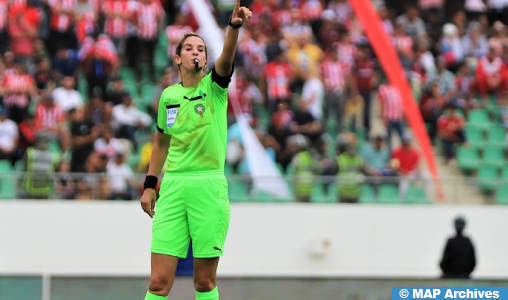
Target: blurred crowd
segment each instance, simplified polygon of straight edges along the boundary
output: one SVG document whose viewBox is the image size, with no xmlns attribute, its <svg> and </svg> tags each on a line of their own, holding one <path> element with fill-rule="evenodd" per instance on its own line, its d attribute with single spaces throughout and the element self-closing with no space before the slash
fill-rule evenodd
<svg viewBox="0 0 508 300">
<path fill-rule="evenodd" d="M 59 172 L 55 188 L 60 197 L 74 199 L 132 199 L 139 194 L 139 182 L 134 174 L 147 172 L 159 96 L 165 87 L 178 81 L 178 70 L 171 64 L 176 45 L 185 32 L 202 30 L 189 4 L 181 0 L 0 0 L 0 160 L 8 160 L 14 168 L 33 174 L 44 172 Z M 236 100 L 262 144 L 285 175 L 294 171 L 296 195 L 306 202 L 308 176 L 333 175 L 355 178 L 341 187 L 341 201 L 356 202 L 360 176 L 397 176 L 425 178 L 405 120 L 400 93 L 387 79 L 363 31 L 362 26 L 347 0 L 248 0 L 241 3 L 253 10 L 254 18 L 242 27 L 235 65 L 237 78 L 235 90 L 238 97 L 230 101 L 227 163 L 233 174 L 248 174 L 249 170 L 234 113 Z M 508 0 L 424 0 L 416 1 L 372 0 L 393 43 L 411 85 L 433 143 L 440 146 L 448 163 L 454 163 L 456 145 L 467 144 L 464 127 L 468 113 L 476 108 L 508 107 L 505 96 L 508 85 L 508 39 L 507 34 Z M 204 0 L 225 32 L 235 1 L 231 0 Z M 28 175 L 21 186 L 27 197 L 48 197 L 47 182 Z M 143 86 L 154 86 L 147 99 L 141 99 Z M 125 70 L 132 70 L 133 78 L 126 83 Z M 163 44 L 164 64 L 156 53 Z M 381 119 L 381 129 L 375 126 L 375 119 Z"/>
</svg>

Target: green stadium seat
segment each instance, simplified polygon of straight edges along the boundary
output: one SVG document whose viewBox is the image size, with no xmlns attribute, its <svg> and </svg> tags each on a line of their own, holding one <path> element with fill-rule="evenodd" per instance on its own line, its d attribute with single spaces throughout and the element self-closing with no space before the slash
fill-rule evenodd
<svg viewBox="0 0 508 300">
<path fill-rule="evenodd" d="M 16 162 L 14 166 L 14 171 L 22 172 L 24 169 L 24 162 L 23 160 L 20 160 L 16 161 Z"/>
<path fill-rule="evenodd" d="M 508 205 L 508 184 L 506 183 L 502 183 L 498 188 L 496 192 L 496 203 L 499 204 L 504 205 Z"/>
<path fill-rule="evenodd" d="M 406 199 L 406 203 L 415 204 L 430 204 L 430 202 L 427 198 L 425 191 L 422 187 L 411 185 L 408 189 L 408 190 L 405 197 Z"/>
<path fill-rule="evenodd" d="M 477 168 L 480 160 L 479 156 L 478 151 L 476 148 L 472 147 L 465 147 L 463 146 L 458 148 L 457 155 L 457 161 L 460 168 L 465 171 L 468 172 L 478 169 Z"/>
<path fill-rule="evenodd" d="M 15 199 L 16 183 L 16 178 L 11 173 L 13 172 L 13 168 L 11 162 L 6 160 L 0 160 L 0 199 Z"/>
<path fill-rule="evenodd" d="M 502 147 L 506 145 L 506 131 L 507 130 L 502 127 L 498 126 L 499 127 L 494 127 L 488 128 L 487 133 L 487 140 L 490 145 L 500 146 Z"/>
<path fill-rule="evenodd" d="M 487 111 L 482 109 L 475 109 L 477 110 L 472 110 L 469 112 L 468 121 L 468 125 L 476 127 L 485 128 L 489 127 L 491 124 L 491 122 Z"/>
<path fill-rule="evenodd" d="M 392 184 L 383 184 L 379 186 L 378 191 L 378 201 L 379 203 L 388 204 L 396 204 L 400 203 L 400 199 L 399 190 L 397 186 Z"/>
<path fill-rule="evenodd" d="M 504 164 L 505 159 L 503 151 L 504 151 L 503 148 L 490 146 L 483 149 L 482 162 L 489 164 L 493 164 L 494 165 L 499 166 Z"/>
<path fill-rule="evenodd" d="M 135 82 L 136 80 L 136 75 L 134 71 L 130 68 L 126 67 L 122 67 L 119 72 L 120 77 L 124 82 L 124 87 L 127 87 L 128 84 L 125 83 L 129 82 Z"/>
<path fill-rule="evenodd" d="M 368 204 L 375 203 L 376 201 L 376 197 L 375 192 L 372 186 L 371 185 L 363 184 L 361 187 L 360 191 L 359 202 L 364 204 Z"/>
<path fill-rule="evenodd" d="M 157 85 L 153 84 L 143 84 L 141 91 L 141 97 L 140 101 L 142 105 L 146 106 L 150 106 L 152 104 L 154 93 L 157 87 Z"/>
<path fill-rule="evenodd" d="M 7 173 L 12 171 L 13 169 L 11 162 L 7 160 L 0 160 L 0 173 L 4 173 L 3 172 Z"/>
<path fill-rule="evenodd" d="M 467 140 L 471 145 L 478 146 L 483 144 L 484 142 L 483 129 L 481 128 L 470 126 L 465 127 L 465 132 Z"/>
<path fill-rule="evenodd" d="M 484 193 L 489 193 L 493 192 L 496 188 L 499 177 L 498 172 L 498 166 L 490 164 L 481 164 L 478 168 L 477 181 L 478 179 L 478 185 Z"/>
<path fill-rule="evenodd" d="M 506 182 L 502 182 L 508 184 L 508 165 L 506 164 L 504 164 L 501 169 L 501 177 L 500 177 L 503 181 L 507 181 Z"/>
</svg>

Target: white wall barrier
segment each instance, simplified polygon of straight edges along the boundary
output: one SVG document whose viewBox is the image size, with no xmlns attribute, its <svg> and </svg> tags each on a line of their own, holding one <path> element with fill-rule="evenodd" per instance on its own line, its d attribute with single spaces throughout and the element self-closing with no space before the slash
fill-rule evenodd
<svg viewBox="0 0 508 300">
<path fill-rule="evenodd" d="M 438 265 L 446 238 L 453 233 L 452 220 L 458 214 L 464 215 L 468 221 L 466 232 L 475 242 L 478 263 L 474 278 L 508 278 L 507 238 L 508 208 L 497 206 L 396 206 L 293 204 L 232 204 L 232 216 L 225 254 L 221 261 L 219 274 L 223 276 L 354 277 L 436 277 L 440 275 Z M 151 220 L 142 211 L 138 202 L 118 202 L 12 201 L 0 203 L 0 273 L 15 274 L 33 273 L 87 275 L 149 275 Z"/>
</svg>

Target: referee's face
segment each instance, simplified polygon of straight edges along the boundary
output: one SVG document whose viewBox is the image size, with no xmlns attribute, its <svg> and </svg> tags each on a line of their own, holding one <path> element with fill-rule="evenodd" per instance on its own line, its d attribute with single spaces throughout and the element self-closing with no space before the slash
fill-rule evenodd
<svg viewBox="0 0 508 300">
<path fill-rule="evenodd" d="M 206 46 L 204 42 L 200 37 L 194 36 L 189 36 L 183 43 L 182 49 L 180 55 L 177 54 L 175 57 L 175 62 L 185 69 L 195 69 L 194 59 L 198 57 L 201 66 L 205 65 L 207 60 L 206 61 L 207 56 L 206 51 Z"/>
</svg>

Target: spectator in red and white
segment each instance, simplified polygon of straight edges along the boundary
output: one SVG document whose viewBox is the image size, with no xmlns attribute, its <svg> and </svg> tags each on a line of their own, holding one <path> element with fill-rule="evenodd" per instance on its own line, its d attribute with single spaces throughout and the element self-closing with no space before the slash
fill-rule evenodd
<svg viewBox="0 0 508 300">
<path fill-rule="evenodd" d="M 14 164 L 17 159 L 16 153 L 18 146 L 18 129 L 16 123 L 9 119 L 8 118 L 8 112 L 6 108 L 0 107 L 0 160 L 7 160 Z"/>
<path fill-rule="evenodd" d="M 454 73 L 456 70 L 457 66 L 463 62 L 465 50 L 457 28 L 454 24 L 448 23 L 443 26 L 443 36 L 439 43 L 439 53 L 444 59 L 448 68 Z"/>
<path fill-rule="evenodd" d="M 343 64 L 344 72 L 349 73 L 354 66 L 355 60 L 357 53 L 357 47 L 353 44 L 350 31 L 344 30 L 341 34 L 340 42 L 338 44 L 334 45 L 336 50 L 338 54 L 339 61 Z"/>
<path fill-rule="evenodd" d="M 185 33 L 192 32 L 193 28 L 188 24 L 188 14 L 180 12 L 176 17 L 174 24 L 168 26 L 165 30 L 166 38 L 167 38 L 168 52 L 169 64 L 171 67 L 173 60 L 174 56 L 176 52 L 176 48 L 178 44 L 182 38 L 185 34 Z"/>
<path fill-rule="evenodd" d="M 466 143 L 466 138 L 464 130 L 465 122 L 464 118 L 460 115 L 455 112 L 458 108 L 455 102 L 457 102 L 452 100 L 447 105 L 445 113 L 439 118 L 438 123 L 438 130 L 441 141 L 442 142 L 443 150 L 446 161 L 447 164 L 453 161 L 456 155 L 455 150 L 455 145 L 461 145 Z"/>
<path fill-rule="evenodd" d="M 150 82 L 155 82 L 155 74 L 154 55 L 158 40 L 158 30 L 160 27 L 164 12 L 159 2 L 155 0 L 141 0 L 135 15 L 135 23 L 137 26 L 137 35 L 139 43 L 137 47 L 138 51 L 137 52 L 136 69 L 135 67 L 138 82 L 141 81 L 142 70 L 141 68 L 143 59 L 146 57 L 148 62 Z"/>
<path fill-rule="evenodd" d="M 52 95 L 48 93 L 42 97 L 42 101 L 35 107 L 34 119 L 35 123 L 35 130 L 36 134 L 43 134 L 52 140 L 58 140 L 63 153 L 70 145 L 70 134 L 65 127 L 66 119 L 64 112 L 54 101 Z"/>
<path fill-rule="evenodd" d="M 278 30 L 282 27 L 283 27 L 291 23 L 291 10 L 293 7 L 293 1 L 291 0 L 283 0 L 282 5 L 277 7 L 273 13 L 272 26 Z"/>
<path fill-rule="evenodd" d="M 132 21 L 134 12 L 131 8 L 132 1 L 126 0 L 109 0 L 104 3 L 102 10 L 105 16 L 104 32 L 110 37 L 115 47 L 116 51 L 120 57 L 123 57 L 125 53 L 128 34 L 128 23 Z"/>
<path fill-rule="evenodd" d="M 413 40 L 410 36 L 406 34 L 403 22 L 398 20 L 394 26 L 394 33 L 392 37 L 392 42 L 395 49 L 404 68 L 408 69 L 411 62 L 413 58 Z"/>
<path fill-rule="evenodd" d="M 35 42 L 38 36 L 38 31 L 41 24 L 42 16 L 38 8 L 34 4 L 34 0 L 26 0 L 26 4 L 22 4 L 12 5 L 9 11 L 8 28 L 8 32 L 10 40 L 10 50 L 17 58 L 21 59 L 24 66 L 27 70 L 32 64 L 35 53 Z"/>
<path fill-rule="evenodd" d="M 420 162 L 420 155 L 413 145 L 412 146 L 413 139 L 409 134 L 405 134 L 402 139 L 402 145 L 393 150 L 391 157 L 393 161 L 392 166 L 398 165 L 398 167 L 394 168 L 402 177 L 399 183 L 400 198 L 404 199 L 407 191 L 411 182 L 418 180 L 422 180 L 426 194 L 429 196 L 430 177 L 427 171 L 421 169 Z"/>
<path fill-rule="evenodd" d="M 83 107 L 84 103 L 80 93 L 75 89 L 75 81 L 73 77 L 63 77 L 60 82 L 61 86 L 57 88 L 52 91 L 52 95 L 56 104 L 62 109 L 64 113 L 70 112 L 68 110 L 74 109 L 78 107 Z"/>
<path fill-rule="evenodd" d="M 252 26 L 251 30 L 245 30 L 243 39 L 239 43 L 238 47 L 238 51 L 241 55 L 243 59 L 243 67 L 247 73 L 251 76 L 258 78 L 260 77 L 263 70 L 263 66 L 266 65 L 267 61 L 265 50 L 268 37 L 261 31 L 259 26 Z"/>
<path fill-rule="evenodd" d="M 281 49 L 279 49 L 275 60 L 267 64 L 264 69 L 260 81 L 260 90 L 265 96 L 268 102 L 268 109 L 271 116 L 277 109 L 280 103 L 286 103 L 290 108 L 292 101 L 292 93 L 289 86 L 293 83 L 295 73 L 293 68 L 286 60 L 285 52 Z"/>
<path fill-rule="evenodd" d="M 323 79 L 325 91 L 323 118 L 323 127 L 327 129 L 328 120 L 334 113 L 337 126 L 336 131 L 338 134 L 342 131 L 345 100 L 345 94 L 347 87 L 347 85 L 350 81 L 349 73 L 345 72 L 343 64 L 339 61 L 338 52 L 334 47 L 326 55 L 324 60 L 321 63 L 321 76 Z"/>
<path fill-rule="evenodd" d="M 115 73 L 119 62 L 118 56 L 114 45 L 109 37 L 103 34 L 99 35 L 96 31 L 84 40 L 78 55 L 82 63 L 82 69 L 88 84 L 88 96 L 93 95 L 96 87 L 100 87 L 103 98 L 106 94 L 107 90 L 107 81 L 111 75 Z"/>
<path fill-rule="evenodd" d="M 462 41 L 464 52 L 464 56 L 467 58 L 473 58 L 477 59 L 482 57 L 486 55 L 488 51 L 488 43 L 486 37 L 481 32 L 481 27 L 480 23 L 476 22 L 471 22 L 468 27 L 467 34 L 462 37 Z"/>
<path fill-rule="evenodd" d="M 144 130 L 148 128 L 152 121 L 152 118 L 147 114 L 139 110 L 134 104 L 132 98 L 129 94 L 124 94 L 121 104 L 114 106 L 112 112 L 112 126 L 115 131 L 115 136 L 118 138 L 130 140 L 135 149 L 136 147 L 135 134 L 136 130 Z"/>
<path fill-rule="evenodd" d="M 359 50 L 356 59 L 352 74 L 353 78 L 353 84 L 349 84 L 354 92 L 354 94 L 358 93 L 363 99 L 363 125 L 365 132 L 365 136 L 370 136 L 371 122 L 372 92 L 373 93 L 377 82 L 376 69 L 376 62 L 372 57 L 372 52 L 368 44 L 364 43 L 359 46 Z"/>
<path fill-rule="evenodd" d="M 77 0 L 74 9 L 75 20 L 76 32 L 76 36 L 79 43 L 93 31 L 97 30 L 98 26 L 96 21 L 99 17 L 99 7 L 95 6 L 92 0 Z"/>
<path fill-rule="evenodd" d="M 405 31 L 406 35 L 412 38 L 418 38 L 426 36 L 426 32 L 425 25 L 421 18 L 419 16 L 419 12 L 416 6 L 408 5 L 404 14 L 396 18 L 396 24 L 401 24 Z"/>
<path fill-rule="evenodd" d="M 482 98 L 482 102 L 485 107 L 489 104 L 489 94 L 493 94 L 501 98 L 505 97 L 508 86 L 508 70 L 498 53 L 499 52 L 500 44 L 495 41 L 489 41 L 489 51 L 486 56 L 479 59 L 476 69 L 476 76 L 478 92 Z"/>
<path fill-rule="evenodd" d="M 3 106 L 8 109 L 10 119 L 14 121 L 18 124 L 22 121 L 24 116 L 28 111 L 30 102 L 37 100 L 38 96 L 37 90 L 32 77 L 25 72 L 25 68 L 20 60 L 16 58 L 14 62 L 14 68 L 6 71 L 0 86 L 0 94 L 3 94 Z"/>
<path fill-rule="evenodd" d="M 313 36 L 313 32 L 311 27 L 308 23 L 303 20 L 301 11 L 297 8 L 293 8 L 291 11 L 291 23 L 281 27 L 283 37 L 290 45 L 295 42 L 301 37 L 307 38 L 307 40 L 311 40 Z"/>
<path fill-rule="evenodd" d="M 389 36 L 392 36 L 393 34 L 394 29 L 393 28 L 393 24 L 388 15 L 388 9 L 383 4 L 378 10 L 378 14 L 380 18 L 382 21 L 383 26 L 386 32 Z"/>
<path fill-rule="evenodd" d="M 9 0 L 0 0 L 0 56 L 4 54 L 8 48 L 9 42 L 7 30 L 8 30 L 7 26 L 7 22 L 9 14 L 8 15 L 9 9 Z"/>
<path fill-rule="evenodd" d="M 381 117 L 386 128 L 387 138 L 387 145 L 389 149 L 392 149 L 392 132 L 396 131 L 402 141 L 404 134 L 404 126 L 403 121 L 404 115 L 402 98 L 399 91 L 397 87 L 392 85 L 388 80 L 378 88 L 378 96 L 380 107 Z"/>
<path fill-rule="evenodd" d="M 78 43 L 75 31 L 75 12 L 76 0 L 47 0 L 51 8 L 50 31 L 49 41 L 47 44 L 48 52 L 52 58 L 56 53 L 58 45 L 63 45 L 67 48 L 72 49 L 78 49 Z"/>
<path fill-rule="evenodd" d="M 121 141 L 114 137 L 113 129 L 106 127 L 105 126 L 102 132 L 102 137 L 98 139 L 94 142 L 94 149 L 95 151 L 108 156 L 110 160 L 115 158 L 116 155 L 124 151 L 124 147 Z"/>
</svg>

